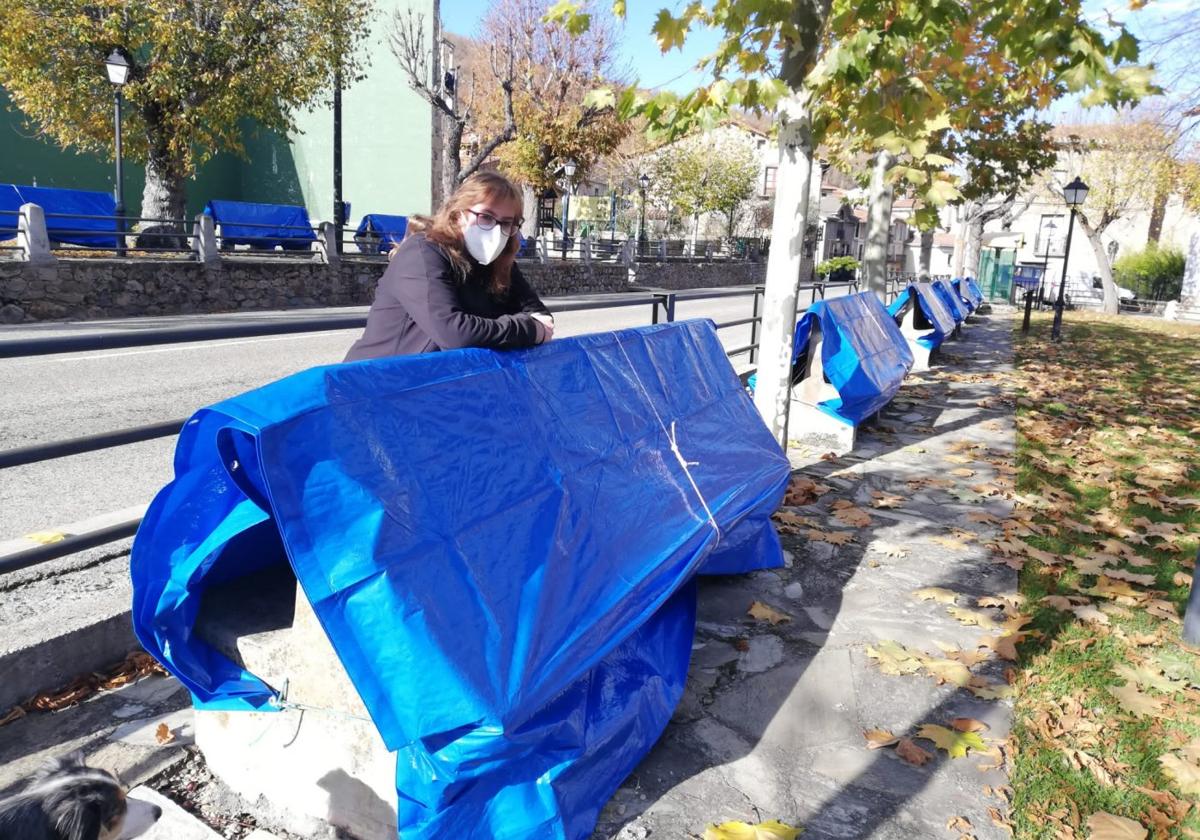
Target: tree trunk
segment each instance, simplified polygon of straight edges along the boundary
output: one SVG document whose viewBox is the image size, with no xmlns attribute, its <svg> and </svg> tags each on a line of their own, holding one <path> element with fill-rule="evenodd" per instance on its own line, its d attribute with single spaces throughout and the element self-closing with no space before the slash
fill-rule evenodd
<svg viewBox="0 0 1200 840">
<path fill-rule="evenodd" d="M 981 215 L 976 214 L 969 218 L 965 250 L 964 262 L 961 272 L 958 272 L 958 276 L 965 276 L 978 277 L 980 257 L 982 246 L 982 240 L 984 229 L 984 220 Z"/>
<path fill-rule="evenodd" d="M 140 213 L 143 218 L 181 220 L 177 223 L 163 222 L 146 222 L 139 225 L 136 247 L 149 248 L 188 248 L 187 236 L 173 236 L 169 234 L 182 233 L 186 228 L 184 222 L 186 211 L 186 192 L 182 166 L 170 160 L 168 155 L 152 153 L 146 162 L 144 187 Z"/>
<path fill-rule="evenodd" d="M 787 446 L 787 424 L 798 289 L 804 253 L 804 241 L 813 165 L 813 147 L 808 92 L 794 92 L 781 102 L 779 113 L 779 157 L 771 241 L 765 283 L 757 374 L 754 402 L 772 434 L 785 450 Z"/>
<path fill-rule="evenodd" d="M 1163 224 L 1165 217 L 1166 207 L 1168 196 L 1165 191 L 1159 191 L 1154 195 L 1148 229 L 1148 242 L 1160 242 Z"/>
<path fill-rule="evenodd" d="M 921 231 L 918 270 L 918 274 L 924 277 L 928 277 L 931 273 L 931 265 L 934 236 L 934 230 L 929 230 Z"/>
<path fill-rule="evenodd" d="M 888 172 L 895 162 L 895 156 L 885 151 L 876 153 L 869 190 L 869 205 L 863 256 L 862 276 L 869 290 L 874 291 L 881 301 L 886 301 L 887 261 L 893 191 L 886 178 Z"/>
<path fill-rule="evenodd" d="M 1103 229 L 1097 230 L 1092 228 L 1082 213 L 1078 213 L 1075 220 L 1081 231 L 1086 237 L 1092 248 L 1102 283 L 1103 289 L 1103 298 L 1102 311 L 1106 314 L 1115 315 L 1119 314 L 1119 298 L 1112 272 L 1111 264 L 1101 236 Z M 1066 265 L 1064 265 L 1064 280 L 1066 276 Z"/>
<path fill-rule="evenodd" d="M 447 117 L 445 129 L 442 165 L 442 192 L 441 201 L 435 203 L 435 209 L 451 197 L 460 183 L 461 165 L 461 147 L 465 124 L 461 121 Z"/>
<path fill-rule="evenodd" d="M 538 216 L 540 208 L 539 192 L 529 184 L 521 184 L 522 191 L 524 223 L 522 224 L 521 231 L 522 236 L 528 238 L 538 235 Z"/>
</svg>

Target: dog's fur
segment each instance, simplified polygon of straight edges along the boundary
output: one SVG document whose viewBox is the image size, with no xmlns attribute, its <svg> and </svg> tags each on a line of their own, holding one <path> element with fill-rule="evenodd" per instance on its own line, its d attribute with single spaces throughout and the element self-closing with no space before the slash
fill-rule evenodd
<svg viewBox="0 0 1200 840">
<path fill-rule="evenodd" d="M 161 809 L 157 806 L 126 797 L 125 791 L 116 778 L 106 771 L 87 767 L 78 753 L 49 764 L 34 776 L 23 791 L 0 802 L 0 840 L 124 840 L 138 836 L 150 828 L 161 817 Z"/>
</svg>

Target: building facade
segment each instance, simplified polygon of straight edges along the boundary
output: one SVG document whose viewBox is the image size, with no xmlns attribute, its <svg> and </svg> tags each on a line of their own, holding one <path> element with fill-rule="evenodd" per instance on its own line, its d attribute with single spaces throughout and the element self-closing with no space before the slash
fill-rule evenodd
<svg viewBox="0 0 1200 840">
<path fill-rule="evenodd" d="M 388 45 L 388 30 L 396 9 L 413 8 L 431 29 L 426 43 L 435 43 L 433 24 L 437 13 L 435 0 L 382 0 L 376 5 L 371 31 L 364 46 L 369 60 L 365 78 L 343 91 L 343 199 L 351 203 L 350 223 L 355 225 L 363 213 L 409 214 L 430 211 L 433 126 L 430 106 L 411 91 Z M 297 131 L 286 138 L 247 123 L 244 129 L 246 159 L 223 153 L 211 159 L 187 185 L 189 215 L 198 213 L 209 199 L 220 199 L 305 205 L 314 222 L 333 219 L 333 120 L 331 107 L 326 104 L 296 115 Z M 114 185 L 114 164 L 98 156 L 63 149 L 33 134 L 0 87 L 0 182 L 112 192 Z M 125 197 L 129 214 L 140 213 L 144 177 L 141 166 L 125 164 Z"/>
</svg>

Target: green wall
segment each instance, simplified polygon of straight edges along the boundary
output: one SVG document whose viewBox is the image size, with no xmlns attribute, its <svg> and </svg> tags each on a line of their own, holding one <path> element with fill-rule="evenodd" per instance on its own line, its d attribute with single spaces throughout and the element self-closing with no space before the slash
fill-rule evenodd
<svg viewBox="0 0 1200 840">
<path fill-rule="evenodd" d="M 431 198 L 431 107 L 410 90 L 387 44 L 387 31 L 395 9 L 411 7 L 431 20 L 433 0 L 380 0 L 366 48 L 370 61 L 365 78 L 343 93 L 343 194 L 352 204 L 352 223 L 366 212 L 405 214 L 429 211 Z M 332 109 L 327 104 L 297 115 L 298 132 L 287 138 L 248 123 L 243 130 L 248 160 L 224 153 L 210 160 L 187 186 L 189 215 L 198 213 L 209 199 L 216 198 L 274 203 L 304 203 L 314 221 L 332 219 Z M 0 87 L 0 182 L 84 189 L 112 192 L 114 177 L 114 163 L 99 156 L 66 150 L 33 135 Z M 141 166 L 125 163 L 125 200 L 130 213 L 139 211 L 144 178 Z"/>
</svg>

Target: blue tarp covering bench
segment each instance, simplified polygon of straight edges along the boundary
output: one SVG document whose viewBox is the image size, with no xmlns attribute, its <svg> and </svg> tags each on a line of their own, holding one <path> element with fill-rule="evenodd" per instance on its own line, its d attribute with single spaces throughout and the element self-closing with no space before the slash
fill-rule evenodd
<svg viewBox="0 0 1200 840">
<path fill-rule="evenodd" d="M 17 213 L 21 205 L 28 203 L 40 206 L 44 213 L 48 237 L 53 242 L 108 249 L 117 247 L 118 224 L 115 213 L 115 200 L 110 193 L 82 190 L 2 184 L 0 190 L 0 229 L 13 229 L 17 227 Z M 60 218 L 65 215 L 97 217 L 101 218 Z"/>
<path fill-rule="evenodd" d="M 802 372 L 805 376 L 797 385 L 802 400 L 845 425 L 856 426 L 876 413 L 893 398 L 914 362 L 912 353 L 894 320 L 873 292 L 864 293 L 814 302 L 797 324 L 793 362 L 797 365 L 805 354 L 809 363 Z M 820 353 L 815 355 L 810 349 L 810 339 L 815 335 L 820 339 Z M 821 388 L 824 378 L 836 393 L 836 397 Z"/>
<path fill-rule="evenodd" d="M 220 238 L 223 247 L 243 245 L 256 249 L 310 250 L 316 236 L 306 209 L 301 206 L 266 204 L 220 200 L 210 200 L 205 207 L 204 213 L 213 217 L 215 224 L 220 226 Z"/>
<path fill-rule="evenodd" d="M 979 288 L 972 289 L 972 285 L 971 281 L 960 278 L 954 278 L 951 282 L 952 289 L 960 301 L 966 308 L 969 313 L 974 313 L 978 307 L 983 301 L 983 297 L 981 292 L 977 294 Z"/>
<path fill-rule="evenodd" d="M 406 840 L 458 837 L 581 840 L 590 835 L 601 806 L 662 733 L 684 688 L 695 618 L 694 575 L 743 572 L 782 565 L 781 548 L 768 519 L 781 500 L 791 468 L 742 387 L 710 321 L 690 321 L 573 338 L 510 354 L 471 349 L 316 368 L 201 410 L 184 426 L 177 444 L 174 480 L 153 500 L 135 540 L 131 562 L 134 627 L 142 644 L 187 686 L 199 708 L 268 711 L 277 692 L 191 632 L 206 588 L 275 564 L 289 563 L 387 747 L 398 752 L 396 779 L 400 834 Z"/>
<path fill-rule="evenodd" d="M 952 312 L 956 321 L 960 326 L 967 318 L 970 312 L 965 305 L 947 281 L 943 279 L 932 280 L 930 285 L 941 298 L 948 311 Z"/>
<path fill-rule="evenodd" d="M 974 278 L 968 277 L 963 280 L 963 285 L 964 293 L 973 300 L 977 309 L 986 302 L 985 296 L 982 290 L 978 285 Z"/>
<path fill-rule="evenodd" d="M 948 310 L 941 297 L 928 282 L 910 284 L 888 308 L 914 355 L 914 370 L 928 369 L 930 354 L 939 347 L 954 331 L 957 325 L 954 315 Z"/>
<path fill-rule="evenodd" d="M 394 246 L 403 241 L 407 230 L 408 222 L 408 217 L 399 215 L 368 214 L 363 216 L 356 231 L 356 240 L 361 240 L 365 243 L 378 239 L 377 248 L 379 253 L 387 253 Z"/>
</svg>

